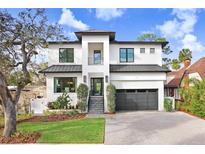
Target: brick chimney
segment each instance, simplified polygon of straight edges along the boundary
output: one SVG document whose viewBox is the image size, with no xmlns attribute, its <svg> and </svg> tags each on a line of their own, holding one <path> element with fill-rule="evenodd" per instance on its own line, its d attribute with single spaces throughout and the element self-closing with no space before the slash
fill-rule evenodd
<svg viewBox="0 0 205 154">
<path fill-rule="evenodd" d="M 184 80 L 183 78 L 184 82 L 184 87 L 185 89 L 189 88 L 189 73 L 187 71 L 188 67 L 191 65 L 191 61 L 192 60 L 188 59 L 183 62 L 184 64 L 184 66 L 186 70 L 185 69 Z"/>
</svg>

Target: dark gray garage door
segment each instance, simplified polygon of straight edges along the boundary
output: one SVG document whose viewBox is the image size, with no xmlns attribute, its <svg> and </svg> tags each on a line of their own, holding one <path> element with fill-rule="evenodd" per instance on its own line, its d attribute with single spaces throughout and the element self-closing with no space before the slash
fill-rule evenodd
<svg viewBox="0 0 205 154">
<path fill-rule="evenodd" d="M 158 108 L 158 90 L 156 89 L 135 89 L 119 89 L 117 90 L 116 99 L 116 110 L 157 110 Z"/>
</svg>

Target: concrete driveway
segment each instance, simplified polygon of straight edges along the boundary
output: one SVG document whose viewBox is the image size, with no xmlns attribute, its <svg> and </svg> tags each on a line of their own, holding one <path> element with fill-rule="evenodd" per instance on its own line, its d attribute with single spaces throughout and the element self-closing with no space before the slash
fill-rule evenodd
<svg viewBox="0 0 205 154">
<path fill-rule="evenodd" d="M 128 144 L 126 145 L 135 144 L 205 144 L 205 120 L 194 117 L 182 112 L 172 112 L 172 113 L 152 111 L 139 111 L 135 112 L 126 112 L 118 113 L 114 115 L 110 115 L 106 117 L 105 138 L 105 144 Z"/>
</svg>

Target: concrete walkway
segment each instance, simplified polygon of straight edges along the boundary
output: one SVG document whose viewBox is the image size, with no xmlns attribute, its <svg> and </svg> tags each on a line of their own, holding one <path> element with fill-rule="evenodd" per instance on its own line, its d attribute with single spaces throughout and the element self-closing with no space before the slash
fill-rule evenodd
<svg viewBox="0 0 205 154">
<path fill-rule="evenodd" d="M 194 117 L 182 112 L 174 112 L 170 113 L 164 112 L 136 111 L 138 112 L 126 112 L 118 113 L 114 115 L 106 116 L 105 139 L 105 144 L 128 144 L 126 145 L 135 144 L 205 144 L 205 120 Z"/>
</svg>

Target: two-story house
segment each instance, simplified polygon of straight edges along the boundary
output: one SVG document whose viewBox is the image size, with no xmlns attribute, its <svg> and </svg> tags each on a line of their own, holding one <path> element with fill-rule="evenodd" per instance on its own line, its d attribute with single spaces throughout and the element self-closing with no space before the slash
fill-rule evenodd
<svg viewBox="0 0 205 154">
<path fill-rule="evenodd" d="M 116 88 L 116 110 L 163 110 L 164 94 L 164 83 L 166 79 L 166 74 L 169 70 L 162 68 L 162 48 L 169 42 L 153 42 L 131 41 L 119 41 L 115 40 L 115 32 L 100 30 L 88 30 L 86 31 L 75 32 L 75 34 L 78 39 L 77 41 L 59 42 L 50 42 L 48 52 L 48 63 L 49 67 L 42 71 L 40 71 L 46 75 L 47 83 L 47 96 L 48 102 L 53 101 L 64 91 L 68 91 L 74 105 L 77 103 L 77 96 L 76 92 L 77 86 L 81 83 L 87 84 L 90 90 L 89 97 L 89 112 L 96 113 L 108 112 L 106 96 L 106 88 L 109 83 L 113 84 Z"/>
</svg>

